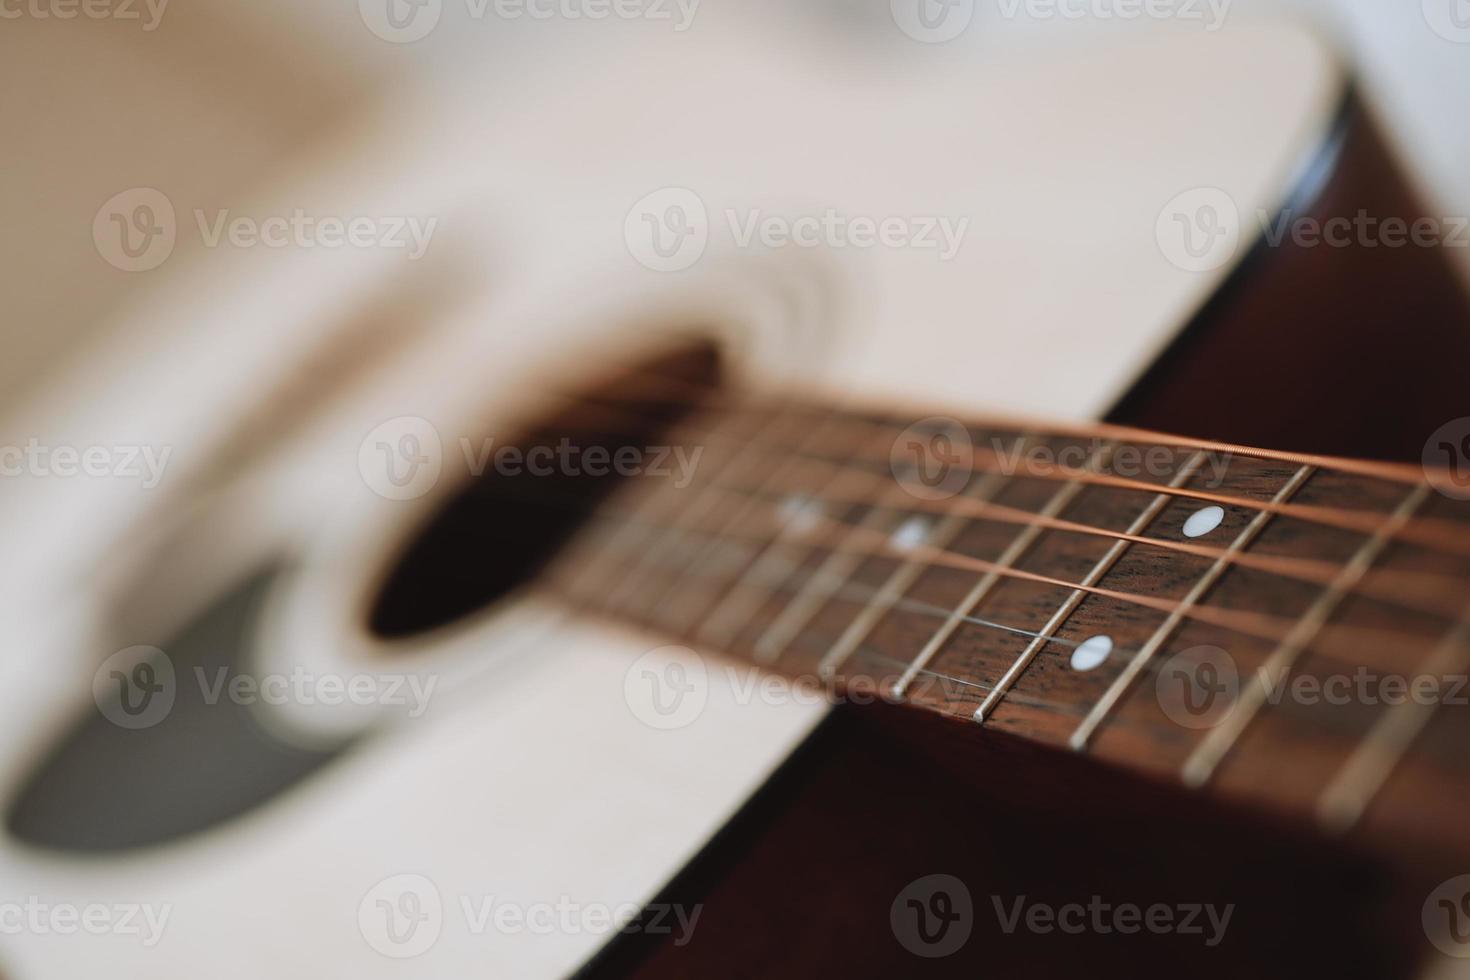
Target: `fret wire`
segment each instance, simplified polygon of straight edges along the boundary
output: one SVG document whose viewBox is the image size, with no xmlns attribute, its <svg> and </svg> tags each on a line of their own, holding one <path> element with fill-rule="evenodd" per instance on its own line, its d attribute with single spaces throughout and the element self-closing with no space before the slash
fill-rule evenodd
<svg viewBox="0 0 1470 980">
<path fill-rule="evenodd" d="M 783 581 L 798 570 L 802 562 L 816 548 L 813 543 L 800 540 L 801 531 L 792 531 L 800 523 L 797 518 L 780 523 L 774 536 L 756 560 L 747 567 L 707 614 L 695 633 L 696 639 L 718 647 L 728 645 L 745 625 L 747 621 L 774 592 L 765 580 L 767 566 L 785 570 L 778 581 Z M 840 467 L 834 467 L 832 475 L 808 500 L 825 501 L 823 494 L 847 475 Z M 791 536 L 794 532 L 799 536 L 795 541 Z"/>
<path fill-rule="evenodd" d="M 576 553 L 587 556 L 573 572 L 565 587 L 570 594 L 580 596 L 596 590 L 604 583 L 627 553 L 632 552 L 637 539 L 655 534 L 666 525 L 656 520 L 641 520 L 645 516 L 653 516 L 663 503 L 661 494 L 649 493 L 640 498 L 639 504 L 625 515 L 603 517 L 606 525 L 577 543 Z"/>
<path fill-rule="evenodd" d="M 896 568 L 865 604 L 859 614 L 822 658 L 819 671 L 826 667 L 829 673 L 863 642 L 882 617 L 932 563 L 911 557 Z M 973 518 L 949 512 L 925 543 L 934 548 L 946 549 Z M 998 493 L 1008 479 L 1002 473 L 992 472 L 985 475 L 975 488 L 974 493 L 951 499 L 949 510 L 953 510 L 955 498 L 987 503 Z M 1017 446 L 1023 451 L 1032 437 L 1030 433 L 1024 433 L 1018 437 Z M 902 696 L 901 690 L 896 688 L 895 695 Z"/>
<path fill-rule="evenodd" d="M 863 642 L 885 614 L 897 605 L 922 572 L 931 567 L 929 563 L 912 558 L 905 561 L 892 571 L 886 580 L 865 600 L 861 611 L 824 655 L 823 662 L 830 664 L 831 671 Z M 930 536 L 935 547 L 944 548 L 964 529 L 965 519 L 953 515 L 943 519 Z"/>
<path fill-rule="evenodd" d="M 852 602 L 866 602 L 877 592 L 880 587 L 856 582 L 834 575 L 830 581 L 831 595 Z M 946 620 L 952 614 L 952 610 L 901 595 L 894 603 L 894 607 Z M 1016 635 L 1031 637 L 1038 635 L 1035 631 L 976 616 L 971 615 L 964 618 L 968 623 Z M 909 661 L 897 660 L 899 666 L 907 666 Z M 818 570 L 813 572 L 813 576 L 823 574 Z M 971 682 L 978 686 L 985 686 L 977 682 Z"/>
<path fill-rule="evenodd" d="M 670 484 L 658 491 L 642 494 L 628 516 L 616 522 L 608 533 L 583 543 L 579 550 L 589 556 L 573 576 L 568 587 L 573 594 L 580 595 L 589 590 L 595 590 L 605 582 L 627 554 L 648 554 L 634 549 L 640 538 L 657 538 L 669 528 L 682 510 L 695 504 L 693 499 L 681 498 L 677 505 L 663 499 L 677 490 Z M 750 439 L 751 444 L 762 434 L 782 423 L 783 417 L 773 410 L 755 426 Z M 643 516 L 654 516 L 667 509 L 666 520 L 642 521 Z M 735 463 L 735 454 L 730 454 L 719 468 L 722 472 Z M 636 581 L 636 558 L 633 566 L 622 581 Z M 700 495 L 696 493 L 689 496 L 696 498 Z"/>
<path fill-rule="evenodd" d="M 1001 580 L 1003 570 L 1012 568 L 1026 553 L 1043 532 L 1039 526 L 1033 525 L 1023 529 L 995 562 L 996 567 L 986 572 L 955 609 L 952 615 L 934 633 L 915 657 L 894 686 L 895 695 L 903 696 L 914 676 L 928 664 L 961 625 L 962 617 L 972 613 Z M 1079 482 L 1069 482 L 1056 491 L 1039 513 L 1044 516 L 1055 517 L 1083 491 L 1084 485 Z M 1095 468 L 1106 464 L 1116 447 L 1115 443 L 1107 443 L 1096 450 L 1089 456 L 1089 466 Z"/>
<path fill-rule="evenodd" d="M 1442 704 L 1438 700 L 1424 704 L 1410 698 L 1386 708 L 1322 793 L 1317 806 L 1318 819 L 1325 828 L 1336 833 L 1346 832 L 1357 822 Z M 1464 673 L 1470 666 L 1470 610 L 1466 611 L 1422 665 L 1418 676 L 1446 677 Z"/>
<path fill-rule="evenodd" d="M 695 631 L 695 640 L 719 648 L 727 647 L 748 623 L 749 619 L 778 590 L 780 585 L 796 574 L 802 563 L 814 549 L 814 545 L 798 540 L 789 540 L 790 523 L 782 525 L 777 538 L 770 543 L 709 612 Z"/>
<path fill-rule="evenodd" d="M 1084 750 L 1093 734 L 1158 650 L 1182 624 L 1185 616 L 1224 573 L 1228 566 L 1223 556 L 1206 571 L 1135 656 L 1131 659 L 1070 737 L 1069 744 L 1076 751 Z M 1272 511 L 1261 509 L 1230 545 L 1228 552 L 1234 553 L 1243 550 L 1258 536 L 1270 519 Z M 1273 503 L 1288 500 L 1313 472 L 1312 467 L 1304 466 L 1298 470 L 1273 498 Z"/>
<path fill-rule="evenodd" d="M 1242 688 L 1240 697 L 1224 720 L 1207 734 L 1186 761 L 1181 774 L 1187 785 L 1199 786 L 1208 781 L 1220 763 L 1265 702 L 1267 677 L 1284 678 L 1302 652 L 1314 639 L 1357 580 L 1361 579 L 1393 538 L 1395 529 L 1407 521 L 1424 501 L 1429 491 L 1428 484 L 1420 484 L 1414 488 L 1379 529 L 1357 552 L 1345 567 L 1339 578 L 1320 595 L 1292 630 Z"/>
<path fill-rule="evenodd" d="M 1074 589 L 1041 630 L 1039 634 L 1015 660 L 973 714 L 973 721 L 982 724 L 1027 668 L 1040 651 L 1054 636 L 1088 594 L 1085 589 Z M 1117 563 L 1130 545 L 1128 539 L 1115 542 L 1082 580 L 1084 586 L 1095 586 Z M 1140 535 L 1173 499 L 1168 493 L 1159 493 L 1129 526 L 1127 534 Z M 1206 459 L 1204 451 L 1196 451 L 1169 484 L 1171 488 L 1183 485 L 1195 475 Z"/>
<path fill-rule="evenodd" d="M 848 581 L 871 553 L 839 550 L 834 548 L 823 561 L 816 577 L 801 588 L 762 633 L 754 646 L 756 661 L 763 663 L 773 663 L 781 657 L 787 645 L 811 620 L 832 596 L 840 583 Z M 874 505 L 852 530 L 881 530 L 884 524 L 892 522 L 892 516 Z M 826 585 L 828 581 L 838 585 Z"/>
<path fill-rule="evenodd" d="M 762 494 L 784 493 L 784 488 L 775 482 L 799 462 L 795 455 L 782 460 L 769 472 L 752 494 L 740 503 L 723 523 L 724 528 L 735 528 L 758 511 L 762 503 Z M 700 618 L 698 613 L 705 608 L 704 602 L 686 601 L 666 624 L 676 632 L 681 634 Z M 827 437 L 826 424 L 808 429 L 802 446 L 812 443 L 820 445 Z M 655 608 L 664 608 L 664 599 L 685 584 L 677 571 L 672 577 L 670 585 L 655 601 Z M 715 550 L 712 546 L 699 551 L 690 562 L 683 566 L 683 570 L 697 566 Z M 742 572 L 754 559 L 754 555 L 750 559 L 742 561 Z M 839 422 L 840 416 L 834 416 L 828 421 L 834 425 Z"/>
<path fill-rule="evenodd" d="M 679 526 L 687 524 L 695 524 L 704 519 L 722 499 L 718 494 L 711 495 L 712 480 L 673 516 L 665 527 L 653 533 L 634 560 L 632 567 L 624 571 L 622 580 L 614 588 L 607 601 L 608 608 L 617 608 L 636 597 L 646 600 L 646 592 L 640 597 L 639 588 L 646 590 L 649 583 L 645 581 L 643 573 L 654 566 L 659 559 L 677 540 Z M 760 437 L 793 425 L 790 418 L 780 413 L 773 412 L 738 450 L 727 458 L 719 469 L 720 473 L 738 469 L 750 455 L 758 453 Z"/>
</svg>

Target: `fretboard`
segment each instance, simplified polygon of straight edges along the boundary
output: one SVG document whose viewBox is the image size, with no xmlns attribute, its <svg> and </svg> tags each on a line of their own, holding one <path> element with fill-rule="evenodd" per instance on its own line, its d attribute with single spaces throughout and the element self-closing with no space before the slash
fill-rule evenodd
<svg viewBox="0 0 1470 980">
<path fill-rule="evenodd" d="M 1004 731 L 1372 838 L 1411 837 L 1431 848 L 1470 852 L 1470 835 L 1457 818 L 1470 803 L 1469 690 L 1470 506 L 1454 497 L 1453 470 L 1429 481 L 1423 468 L 1300 457 L 1103 427 L 1078 428 L 884 416 L 785 402 L 698 410 L 668 438 L 698 464 L 686 483 L 671 466 L 625 482 L 553 569 L 550 581 L 580 604 L 701 650 L 750 662 L 844 698 L 863 695 L 936 711 L 977 729 Z"/>
</svg>

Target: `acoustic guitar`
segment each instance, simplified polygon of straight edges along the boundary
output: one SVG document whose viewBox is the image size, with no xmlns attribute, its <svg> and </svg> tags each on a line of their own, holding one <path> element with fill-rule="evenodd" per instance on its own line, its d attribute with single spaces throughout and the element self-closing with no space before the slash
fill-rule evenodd
<svg viewBox="0 0 1470 980">
<path fill-rule="evenodd" d="M 565 51 L 508 89 L 471 76 L 404 94 L 303 168 L 299 184 L 260 191 L 254 212 L 393 216 L 434 232 L 426 249 L 183 249 L 150 297 L 7 425 L 30 462 L 6 487 L 6 685 L 0 967 L 8 977 L 977 975 L 1420 976 L 1470 956 L 1466 671 L 1470 668 L 1470 430 L 1460 369 L 1470 361 L 1470 309 L 1439 224 L 1410 191 L 1340 60 L 1310 33 L 1281 25 L 1088 48 L 1054 64 L 974 63 L 907 39 L 858 66 L 790 39 L 717 34 Z M 135 461 L 101 475 L 80 468 L 94 446 Z"/>
</svg>

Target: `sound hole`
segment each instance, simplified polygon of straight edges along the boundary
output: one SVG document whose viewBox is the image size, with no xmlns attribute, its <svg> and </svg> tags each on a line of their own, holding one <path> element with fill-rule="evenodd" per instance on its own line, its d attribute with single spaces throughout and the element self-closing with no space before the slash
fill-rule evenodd
<svg viewBox="0 0 1470 980">
<path fill-rule="evenodd" d="M 611 466 L 613 460 L 648 462 L 648 452 L 699 399 L 713 390 L 720 377 L 720 354 L 713 345 L 699 344 L 624 370 L 587 393 L 567 410 L 508 442 L 478 443 L 480 474 L 451 499 L 399 554 L 370 607 L 368 628 L 381 637 L 399 640 L 447 625 L 486 608 L 536 576 L 634 465 Z"/>
</svg>

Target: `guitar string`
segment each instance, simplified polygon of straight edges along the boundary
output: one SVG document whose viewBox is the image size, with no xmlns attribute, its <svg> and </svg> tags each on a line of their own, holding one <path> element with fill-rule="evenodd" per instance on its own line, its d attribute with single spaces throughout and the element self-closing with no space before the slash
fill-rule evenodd
<svg viewBox="0 0 1470 980">
<path fill-rule="evenodd" d="M 927 559 L 933 564 L 969 571 L 989 572 L 1062 589 L 1081 591 L 1120 601 L 1144 606 L 1166 614 L 1182 609 L 1185 616 L 1222 629 L 1274 643 L 1288 635 L 1295 622 L 1290 619 L 1205 605 L 1184 606 L 1181 602 L 1097 587 L 1000 566 L 986 560 L 930 548 Z M 1314 654 L 1355 668 L 1362 665 L 1364 658 L 1355 653 L 1364 649 L 1379 650 L 1404 641 L 1405 635 L 1395 631 L 1353 627 L 1351 644 L 1318 642 L 1311 647 Z M 829 526 L 828 537 L 848 543 L 856 532 L 873 543 L 867 547 L 853 548 L 831 547 L 831 551 L 846 551 L 869 557 L 889 557 L 901 559 L 924 557 L 922 546 L 906 549 L 894 547 L 889 534 L 875 531 L 850 523 L 822 518 L 812 518 Z M 743 537 L 759 543 L 767 539 L 758 535 L 716 534 L 705 532 L 702 536 L 726 540 Z M 990 626 L 1012 632 L 1016 629 L 989 621 Z"/>
<path fill-rule="evenodd" d="M 977 617 L 966 617 L 966 621 L 985 628 L 997 630 L 1024 636 L 1037 636 L 1035 632 L 995 621 Z M 903 604 L 905 608 L 932 616 L 947 617 L 952 611 L 905 598 Z M 864 592 L 862 585 L 848 584 L 844 589 L 845 595 L 851 597 L 857 592 L 856 598 L 871 598 L 869 594 Z M 1062 646 L 1077 645 L 1060 637 L 1047 637 L 1048 641 L 1057 643 Z M 863 656 L 875 655 L 869 646 L 863 649 Z M 604 521 L 611 521 L 605 508 L 600 515 Z M 648 526 L 656 529 L 662 526 L 655 522 L 643 522 Z M 705 533 L 703 536 L 721 540 L 720 536 Z M 1071 707 L 1067 714 L 1075 714 L 1075 707 Z M 983 689 L 985 685 L 966 682 Z M 757 542 L 765 539 L 762 537 L 756 537 Z M 788 591 L 783 588 L 774 591 Z M 1313 652 L 1322 653 L 1321 649 Z M 706 571 L 702 569 L 695 574 Z"/>
<path fill-rule="evenodd" d="M 965 615 L 962 621 L 982 628 L 1028 638 L 1041 638 L 1060 647 L 1078 648 L 1084 642 L 1008 624 L 974 615 Z M 1076 703 L 1041 697 L 1014 686 L 1007 691 L 1007 701 L 1075 719 L 1082 714 Z M 879 588 L 836 576 L 828 580 L 836 584 L 831 594 L 856 605 L 877 595 Z M 771 599 L 779 599 L 783 594 L 795 594 L 810 580 L 822 578 L 819 570 L 797 578 L 782 578 L 775 575 L 762 576 L 771 588 Z M 951 615 L 950 609 L 902 596 L 893 607 L 944 621 Z M 926 666 L 915 673 L 987 693 L 996 685 L 936 670 Z M 909 663 L 884 653 L 866 643 L 855 651 L 852 660 L 877 660 L 897 668 L 895 676 L 910 667 Z M 802 630 L 792 641 L 815 657 L 820 656 L 830 639 L 814 630 Z M 865 675 L 852 671 L 843 671 L 823 683 L 830 685 L 842 685 Z M 1145 667 L 1145 676 L 1157 680 L 1169 663 L 1168 658 Z M 625 618 L 611 613 L 594 600 L 582 601 L 589 610 L 621 620 Z M 1110 653 L 1118 656 L 1120 663 L 1136 651 L 1116 646 Z M 658 620 L 641 615 L 634 621 L 658 630 Z M 1136 726 L 1142 723 L 1135 717 L 1114 715 L 1114 721 Z M 887 696 L 899 703 L 916 700 L 893 693 L 890 684 Z M 817 675 L 814 670 L 810 675 L 795 675 L 800 678 L 815 680 Z M 781 662 L 765 665 L 780 672 Z M 749 667 L 759 666 L 745 657 Z M 962 702 L 966 710 L 974 706 L 968 702 Z"/>
<path fill-rule="evenodd" d="M 1183 487 L 1165 488 L 1147 481 L 1099 473 L 1059 463 L 1041 468 L 1024 459 L 1019 468 L 1006 463 L 997 451 L 980 451 L 979 460 L 992 463 L 988 466 L 968 467 L 980 473 L 1000 472 L 1004 475 L 1060 482 L 1078 482 L 1152 494 L 1163 493 L 1176 497 L 1270 513 L 1361 534 L 1375 533 L 1384 515 L 1373 510 L 1262 500 Z M 1397 530 L 1396 538 L 1457 557 L 1470 557 L 1470 525 L 1451 520 L 1419 517 Z M 718 429 L 695 429 L 684 418 L 665 436 L 687 430 L 696 442 L 709 443 L 726 441 Z M 884 423 L 853 417 L 848 421 L 877 430 L 873 438 L 883 438 L 891 445 L 906 429 L 898 429 L 895 423 Z M 891 453 L 858 454 L 858 460 L 886 467 L 892 465 Z M 1160 448 L 1189 448 L 1192 440 L 1164 441 L 1173 437 L 1154 436 Z M 826 408 L 814 413 L 814 417 L 841 417 L 838 409 Z M 1274 454 L 1268 458 L 1313 460 L 1317 457 Z M 1057 428 L 1047 423 L 1041 434 L 1053 434 Z M 1097 436 L 1109 430 L 1100 426 L 1088 434 Z M 776 449 L 791 450 L 790 446 L 776 445 Z M 1215 444 L 1226 448 L 1222 451 L 1233 451 L 1225 444 Z M 618 410 L 603 409 L 610 415 Z M 1250 455 L 1235 448 L 1240 455 Z M 1388 464 L 1366 464 L 1370 467 Z"/>
<path fill-rule="evenodd" d="M 953 515 L 1030 527 L 1035 526 L 1118 541 L 1122 541 L 1236 565 L 1316 585 L 1332 583 L 1340 569 L 1329 562 L 1282 555 L 1234 552 L 1227 549 L 1119 531 L 1069 520 L 1037 514 L 1024 509 L 958 495 L 941 500 L 902 499 L 902 506 L 860 493 L 847 493 L 829 483 L 818 499 L 831 502 L 927 511 L 943 517 Z M 1439 596 L 1430 591 L 1434 586 L 1463 586 L 1462 581 L 1435 573 L 1381 568 L 1355 588 L 1360 593 L 1416 611 L 1452 618 L 1458 614 L 1463 603 L 1460 597 Z M 839 471 L 843 467 L 825 459 L 810 458 L 810 463 Z M 784 488 L 794 494 L 802 492 L 800 487 Z M 1167 488 L 1159 487 L 1158 494 L 1167 495 Z M 746 491 L 748 487 L 733 486 L 733 490 Z"/>
<path fill-rule="evenodd" d="M 928 500 L 916 497 L 906 503 L 911 509 L 931 511 L 947 517 L 958 509 L 965 512 L 962 516 L 1098 536 L 1218 560 L 1284 577 L 1321 585 L 1330 582 L 1338 570 L 1329 563 L 1302 558 L 1246 552 L 1229 553 L 1226 549 L 1128 533 L 1042 515 L 996 503 L 957 496 L 941 500 Z M 1378 568 L 1356 586 L 1354 591 L 1419 612 L 1449 617 L 1458 614 L 1459 600 L 1435 593 L 1435 587 L 1458 588 L 1463 582 L 1437 573 Z M 1277 514 L 1289 506 L 1224 495 L 1208 495 L 1212 499 L 1244 509 L 1267 510 Z M 854 477 L 863 476 L 868 483 L 873 471 L 855 468 L 823 456 L 796 451 L 813 465 L 848 469 Z M 1129 481 L 1128 490 L 1186 498 L 1193 494 L 1142 481 Z M 879 505 L 880 499 L 861 495 L 843 495 L 824 492 L 823 496 L 840 502 Z M 701 432 L 707 442 L 735 442 L 714 429 Z M 1086 483 L 1093 474 L 1085 470 L 1075 470 L 1076 478 Z M 802 494 L 807 486 L 786 487 L 793 494 Z"/>
<path fill-rule="evenodd" d="M 1071 423 L 1056 420 L 1028 418 L 1018 415 L 1003 419 L 988 419 L 971 426 L 961 422 L 962 427 L 1004 431 L 1036 430 L 1058 435 L 1088 437 L 1096 436 L 1123 442 L 1144 443 L 1169 448 L 1212 451 L 1391 481 L 1411 485 L 1424 481 L 1424 469 L 1406 464 L 1287 452 L 1176 435 L 1141 428 L 1104 423 Z M 690 381 L 655 372 L 628 370 L 619 377 L 637 380 L 642 386 L 676 390 L 689 396 L 681 404 L 690 407 L 702 406 L 714 410 L 741 410 L 750 406 L 753 395 L 769 394 L 765 388 L 741 388 Z M 882 414 L 903 418 L 913 415 L 913 410 L 888 410 L 870 399 L 862 402 L 858 410 L 867 415 Z M 788 391 L 785 396 L 793 407 L 818 416 L 827 413 L 834 406 L 791 397 Z M 841 393 L 840 401 L 857 403 L 856 395 Z M 562 388 L 564 396 L 576 399 L 579 393 Z M 948 418 L 930 411 L 923 414 L 924 418 Z M 616 395 L 603 395 L 602 400 L 617 400 Z M 643 400 L 642 394 L 631 400 Z M 1446 467 L 1434 468 L 1448 472 Z"/>
<path fill-rule="evenodd" d="M 849 602 L 858 603 L 866 601 L 878 592 L 877 588 L 848 580 L 840 576 L 828 576 L 834 587 L 831 594 Z M 1075 705 L 1057 700 L 1050 700 L 1019 691 L 1014 695 L 1014 701 L 1061 715 L 1076 716 L 1080 714 Z M 799 578 L 779 580 L 773 575 L 761 576 L 771 588 L 772 598 L 779 598 L 782 593 L 795 593 L 809 581 L 823 579 L 821 571 L 812 571 Z M 983 628 L 1029 638 L 1043 636 L 1039 632 L 968 614 L 963 621 Z M 950 611 L 923 601 L 901 597 L 893 607 L 942 620 L 949 616 Z M 877 659 L 897 668 L 895 677 L 909 666 L 907 662 L 882 653 L 865 644 L 854 655 L 854 659 Z M 991 690 L 993 685 L 925 668 L 919 673 L 985 692 Z M 820 655 L 824 638 L 804 629 L 793 638 L 793 643 L 806 647 L 814 657 Z M 1082 643 L 1057 636 L 1045 637 L 1059 646 L 1076 647 Z M 624 617 L 611 614 L 593 600 L 584 604 L 591 611 L 620 619 Z M 857 675 L 848 670 L 822 684 L 845 683 Z M 746 658 L 748 666 L 780 670 L 780 664 L 758 665 Z M 814 670 L 810 675 L 795 675 L 802 679 L 816 680 L 817 675 Z M 906 701 L 912 698 L 894 697 L 895 701 Z M 1127 655 L 1130 651 L 1120 648 L 1117 652 Z M 647 624 L 657 629 L 657 621 Z M 644 617 L 639 617 L 636 622 L 644 623 Z"/>
<path fill-rule="evenodd" d="M 987 689 L 985 685 L 928 670 L 920 670 L 921 674 L 943 678 L 952 682 L 982 690 Z M 904 666 L 900 661 L 894 660 L 874 651 L 865 650 L 863 655 L 870 658 L 892 663 L 899 666 Z M 1310 563 L 1296 562 L 1295 567 L 1299 576 L 1310 571 L 1313 567 Z M 902 599 L 894 605 L 913 608 L 916 604 L 906 599 Z M 851 583 L 846 583 L 840 589 L 837 594 L 851 594 Z M 1144 544 L 1154 543 L 1153 539 L 1139 538 L 1135 536 L 1128 536 Z M 1015 700 L 1031 700 L 1021 692 L 1015 692 Z M 1086 533 L 1087 527 L 1079 525 L 1072 525 L 1072 529 Z M 1157 493 L 1157 488 L 1150 484 L 1146 488 Z M 1001 624 L 986 624 L 993 627 L 1006 628 Z M 1051 637 L 1050 642 L 1057 642 L 1059 638 Z M 1320 508 L 1316 508 L 1317 513 L 1326 513 Z M 1070 524 L 1073 522 L 1060 522 L 1060 524 Z M 1207 552 L 1211 549 L 1205 548 L 1200 550 Z M 851 530 L 861 530 L 856 527 Z M 1187 548 L 1178 550 L 1193 550 Z M 942 614 L 948 615 L 947 611 Z"/>
</svg>

